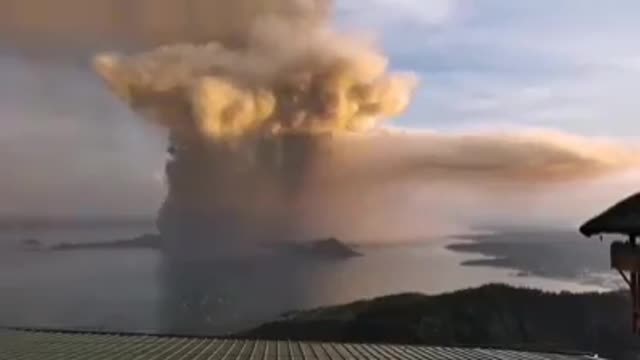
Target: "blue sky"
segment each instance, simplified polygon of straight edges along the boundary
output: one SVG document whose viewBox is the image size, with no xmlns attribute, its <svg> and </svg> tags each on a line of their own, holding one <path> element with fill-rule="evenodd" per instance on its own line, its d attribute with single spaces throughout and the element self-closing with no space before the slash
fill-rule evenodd
<svg viewBox="0 0 640 360">
<path fill-rule="evenodd" d="M 640 22 L 636 21 L 640 10 L 640 2 L 627 0 L 612 2 L 593 0 L 547 0 L 525 1 L 490 0 L 342 0 L 339 4 L 339 23 L 346 27 L 372 28 L 390 54 L 393 67 L 414 71 L 420 75 L 422 83 L 411 111 L 397 123 L 403 126 L 447 130 L 486 127 L 510 128 L 515 126 L 550 127 L 588 135 L 607 135 L 634 138 L 639 132 L 635 94 L 640 87 Z"/>
</svg>

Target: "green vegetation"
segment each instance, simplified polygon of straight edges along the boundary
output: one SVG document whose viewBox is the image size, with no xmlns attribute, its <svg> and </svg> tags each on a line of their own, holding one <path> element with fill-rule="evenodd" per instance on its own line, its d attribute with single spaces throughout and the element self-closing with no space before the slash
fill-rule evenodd
<svg viewBox="0 0 640 360">
<path fill-rule="evenodd" d="M 618 358 L 640 345 L 640 340 L 632 335 L 630 321 L 630 301 L 624 292 L 578 294 L 564 293 L 550 293 L 537 290 L 515 288 L 504 285 L 488 285 L 483 287 L 434 296 L 418 294 L 405 294 L 390 296 L 343 305 L 285 314 L 279 321 L 263 325 L 240 335 L 254 338 L 299 340 L 422 344 L 439 345 L 473 345 L 561 351 L 583 351 Z"/>
</svg>

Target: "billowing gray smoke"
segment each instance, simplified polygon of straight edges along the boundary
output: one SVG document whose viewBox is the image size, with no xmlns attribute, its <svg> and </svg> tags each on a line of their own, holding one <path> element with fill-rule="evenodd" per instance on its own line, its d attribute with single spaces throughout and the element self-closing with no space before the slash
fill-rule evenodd
<svg viewBox="0 0 640 360">
<path fill-rule="evenodd" d="M 54 2 L 44 2 L 40 0 L 0 0 L 0 38 L 22 48 L 73 49 L 110 45 L 117 46 L 143 46 L 148 47 L 187 42 L 192 43 L 220 42 L 228 46 L 244 46 L 256 22 L 273 15 L 283 19 L 315 23 L 324 21 L 330 13 L 331 0 L 274 0 L 258 1 L 244 0 L 234 1 L 212 0 L 61 0 Z"/>
<path fill-rule="evenodd" d="M 94 66 L 113 91 L 136 111 L 170 130 L 172 158 L 167 166 L 169 193 L 159 220 L 163 232 L 173 239 L 188 237 L 199 244 L 246 244 L 256 241 L 298 240 L 371 226 L 367 218 L 383 202 L 390 189 L 415 179 L 435 181 L 439 178 L 489 179 L 546 182 L 598 175 L 636 162 L 629 152 L 594 142 L 586 143 L 547 133 L 542 135 L 449 137 L 438 135 L 410 135 L 375 131 L 384 120 L 401 114 L 409 104 L 417 80 L 409 74 L 390 74 L 386 57 L 370 43 L 352 35 L 341 33 L 331 28 L 329 5 L 325 0 L 264 0 L 258 8 L 251 0 L 230 3 L 221 0 L 209 2 L 216 24 L 194 22 L 200 26 L 191 33 L 173 29 L 167 39 L 206 40 L 167 45 L 134 55 L 106 54 L 96 56 Z"/>
<path fill-rule="evenodd" d="M 136 55 L 104 54 L 95 58 L 95 67 L 114 91 L 134 109 L 170 130 L 172 157 L 167 167 L 170 191 L 158 224 L 171 239 L 185 235 L 205 241 L 229 239 L 237 244 L 252 240 L 293 240 L 311 236 L 302 225 L 316 206 L 308 200 L 324 188 L 321 184 L 313 184 L 308 180 L 332 170 L 323 164 L 333 156 L 329 153 L 338 149 L 331 137 L 371 130 L 382 120 L 402 113 L 408 105 L 416 80 L 410 75 L 387 73 L 387 59 L 368 43 L 332 30 L 326 17 L 328 5 L 323 1 L 270 1 L 258 14 L 255 7 L 222 6 L 215 10 L 224 12 L 232 29 L 244 23 L 238 30 L 223 29 L 221 38 L 212 37 L 208 43 L 169 45 Z M 324 201 L 331 201 L 331 193 L 323 192 Z"/>
<path fill-rule="evenodd" d="M 162 217 L 172 230 L 201 228 L 207 243 L 213 238 L 303 238 L 328 235 L 349 236 L 353 233 L 379 234 L 386 228 L 402 228 L 402 221 L 417 208 L 407 207 L 406 199 L 416 200 L 416 187 L 434 189 L 423 194 L 420 208 L 434 208 L 425 218 L 438 222 L 443 209 L 458 206 L 438 188 L 443 184 L 467 189 L 492 183 L 507 184 L 528 188 L 572 180 L 589 179 L 638 164 L 637 152 L 619 144 L 553 132 L 472 133 L 468 134 L 401 133 L 384 130 L 379 127 L 384 120 L 401 113 L 409 103 L 416 80 L 410 75 L 388 73 L 386 57 L 368 40 L 332 29 L 330 1 L 278 0 L 263 1 L 243 0 L 62 0 L 52 3 L 35 0 L 0 0 L 0 42 L 43 55 L 85 53 L 107 48 L 136 50 L 131 56 L 123 53 L 101 54 L 94 59 L 95 67 L 115 93 L 141 115 L 169 130 L 173 157 L 167 167 L 170 189 Z M 70 88 L 82 97 L 82 89 Z M 492 187 L 503 193 L 505 186 Z"/>
</svg>

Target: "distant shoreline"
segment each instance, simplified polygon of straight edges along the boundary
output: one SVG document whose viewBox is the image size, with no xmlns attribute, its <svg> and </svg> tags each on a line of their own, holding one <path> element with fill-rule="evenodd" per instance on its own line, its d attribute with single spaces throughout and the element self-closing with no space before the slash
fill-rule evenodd
<svg viewBox="0 0 640 360">
<path fill-rule="evenodd" d="M 47 218 L 43 217 L 23 218 L 13 218 L 0 218 L 0 230 L 33 230 L 57 228 L 97 228 L 112 227 L 155 226 L 155 219 L 151 218 L 88 218 L 84 219 L 74 218 Z"/>
<path fill-rule="evenodd" d="M 117 240 L 113 241 L 94 243 L 63 243 L 57 244 L 47 249 L 50 251 L 63 251 L 86 250 L 130 249 L 149 249 L 158 250 L 161 248 L 162 240 L 161 236 L 157 234 L 145 234 L 131 239 Z"/>
<path fill-rule="evenodd" d="M 509 269 L 516 272 L 515 276 L 525 277 L 534 276 L 553 279 L 577 281 L 583 284 L 594 285 L 610 289 L 616 289 L 622 284 L 617 281 L 617 275 L 611 272 L 609 264 L 608 245 L 582 237 L 577 231 L 565 230 L 527 230 L 525 231 L 497 231 L 490 233 L 467 234 L 451 237 L 451 243 L 445 247 L 449 250 L 459 253 L 478 255 L 478 258 L 463 261 L 460 265 L 469 267 L 480 266 Z"/>
<path fill-rule="evenodd" d="M 67 251 L 100 250 L 145 249 L 158 250 L 162 250 L 163 240 L 161 234 L 144 234 L 133 238 L 90 243 L 71 243 L 63 242 L 47 247 L 43 246 L 37 239 L 26 239 L 22 241 L 24 248 L 31 251 L 52 251 L 56 252 Z M 327 239 L 318 239 L 310 242 L 271 244 L 272 250 L 279 250 L 282 254 L 295 255 L 303 257 L 331 259 L 346 259 L 364 256 L 346 244 L 335 238 L 329 238 Z"/>
</svg>

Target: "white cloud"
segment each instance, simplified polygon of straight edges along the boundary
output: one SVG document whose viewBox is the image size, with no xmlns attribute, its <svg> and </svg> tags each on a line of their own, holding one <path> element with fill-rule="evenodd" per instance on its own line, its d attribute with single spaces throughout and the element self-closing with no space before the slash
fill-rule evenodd
<svg viewBox="0 0 640 360">
<path fill-rule="evenodd" d="M 351 22 L 375 24 L 411 22 L 428 26 L 435 26 L 444 24 L 451 20 L 455 14 L 458 0 L 340 0 L 338 3 L 338 9 L 339 13 L 346 13 L 347 21 Z"/>
<path fill-rule="evenodd" d="M 406 126 L 450 128 L 506 123 L 525 126 L 544 126 L 587 134 L 606 134 L 625 137 L 640 135 L 639 110 L 635 93 L 640 83 L 640 46 L 636 39 L 640 32 L 640 26 L 631 14 L 636 14 L 640 3 L 632 1 L 621 1 L 612 6 L 595 1 L 580 1 L 568 0 L 560 2 L 545 0 L 523 4 L 508 1 L 468 0 L 460 3 L 457 11 L 465 11 L 465 17 L 453 16 L 458 19 L 435 32 L 405 31 L 401 26 L 389 29 L 388 47 L 394 51 L 394 63 L 407 64 L 417 69 L 425 80 L 420 96 L 413 109 L 403 121 Z"/>
</svg>

